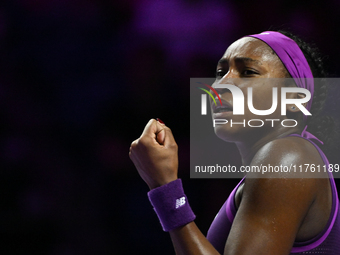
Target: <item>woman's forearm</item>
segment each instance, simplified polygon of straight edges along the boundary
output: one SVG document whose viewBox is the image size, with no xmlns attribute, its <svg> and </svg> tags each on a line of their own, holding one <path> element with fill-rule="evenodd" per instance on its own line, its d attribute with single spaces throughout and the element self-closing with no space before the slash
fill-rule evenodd
<svg viewBox="0 0 340 255">
<path fill-rule="evenodd" d="M 195 222 L 190 222 L 184 226 L 171 230 L 170 233 L 171 238 L 177 255 L 215 255 L 219 254 L 209 241 L 206 238 L 198 228 Z"/>
</svg>

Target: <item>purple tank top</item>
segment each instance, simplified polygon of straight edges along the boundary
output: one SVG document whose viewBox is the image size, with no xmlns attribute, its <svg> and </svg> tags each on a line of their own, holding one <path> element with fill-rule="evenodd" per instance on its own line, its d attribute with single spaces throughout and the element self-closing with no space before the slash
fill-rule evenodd
<svg viewBox="0 0 340 255">
<path fill-rule="evenodd" d="M 340 254 L 340 211 L 338 210 L 339 204 L 338 194 L 332 173 L 329 173 L 329 177 L 332 193 L 332 207 L 330 217 L 323 231 L 315 237 L 310 240 L 303 242 L 295 242 L 291 250 L 291 255 L 310 254 L 316 254 L 331 255 Z M 225 244 L 227 239 L 235 216 L 237 212 L 235 204 L 235 194 L 239 186 L 245 181 L 245 176 L 234 189 L 216 216 L 209 229 L 207 234 L 207 238 L 218 251 L 223 255 Z M 311 141 L 299 135 L 293 134 L 292 136 L 300 137 L 309 141 L 315 146 L 323 160 L 325 165 L 329 165 L 328 159 L 319 147 Z"/>
</svg>

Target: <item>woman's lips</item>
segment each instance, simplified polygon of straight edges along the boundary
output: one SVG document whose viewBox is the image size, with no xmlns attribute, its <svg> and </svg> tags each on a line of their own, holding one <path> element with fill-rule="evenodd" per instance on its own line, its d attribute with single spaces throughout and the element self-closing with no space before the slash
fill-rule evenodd
<svg viewBox="0 0 340 255">
<path fill-rule="evenodd" d="M 215 107 L 213 111 L 215 113 L 227 112 L 232 111 L 232 107 L 228 106 L 220 105 L 216 107 Z"/>
<path fill-rule="evenodd" d="M 213 113 L 213 118 L 215 119 L 219 119 L 228 117 L 232 116 L 233 112 L 231 111 L 222 111 L 224 112 Z"/>
<path fill-rule="evenodd" d="M 233 114 L 233 109 L 232 104 L 222 99 L 222 106 L 219 101 L 216 105 L 213 102 L 211 105 L 214 119 L 215 118 L 220 118 L 230 116 Z"/>
</svg>

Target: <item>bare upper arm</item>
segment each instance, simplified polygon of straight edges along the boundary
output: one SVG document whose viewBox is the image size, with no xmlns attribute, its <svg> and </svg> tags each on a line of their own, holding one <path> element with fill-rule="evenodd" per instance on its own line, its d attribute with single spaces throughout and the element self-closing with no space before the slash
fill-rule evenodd
<svg viewBox="0 0 340 255">
<path fill-rule="evenodd" d="M 275 173 L 264 174 L 260 173 L 254 173 L 248 174 L 245 183 L 241 202 L 234 220 L 226 245 L 224 254 L 250 254 L 254 255 L 259 254 L 289 254 L 300 227 L 304 219 L 315 200 L 318 194 L 318 179 L 314 178 L 305 178 L 304 173 Z M 308 142 L 304 143 L 300 138 L 293 138 L 289 137 L 271 142 L 259 150 L 252 161 L 253 165 L 289 165 L 293 164 L 297 165 L 306 163 L 311 164 L 321 164 L 323 163 L 318 153 L 313 146 Z"/>
</svg>

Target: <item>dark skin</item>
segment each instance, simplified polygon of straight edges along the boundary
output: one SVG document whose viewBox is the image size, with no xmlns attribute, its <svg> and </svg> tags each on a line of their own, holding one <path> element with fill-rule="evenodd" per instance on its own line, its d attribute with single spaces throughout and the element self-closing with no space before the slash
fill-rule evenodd
<svg viewBox="0 0 340 255">
<path fill-rule="evenodd" d="M 235 201 L 238 208 L 232 227 L 225 245 L 224 254 L 232 255 L 237 254 L 251 255 L 262 254 L 289 254 L 294 241 L 306 241 L 317 235 L 324 229 L 329 218 L 332 204 L 332 196 L 329 180 L 326 173 L 314 174 L 307 178 L 305 173 L 291 173 L 288 179 L 286 173 L 270 173 L 264 176 L 256 176 L 262 173 L 248 174 L 243 186 L 242 184 L 236 194 Z M 281 126 L 270 129 L 265 126 L 258 129 L 242 128 L 219 127 L 215 132 L 223 140 L 235 142 L 241 154 L 243 165 L 300 165 L 305 163 L 319 165 L 324 164 L 318 152 L 312 144 L 302 138 L 285 136 L 294 133 L 301 133 L 302 125 L 292 128 L 285 128 Z M 142 135 L 130 145 L 130 156 L 143 180 L 147 183 L 151 190 L 177 179 L 178 160 L 177 155 L 177 145 L 169 128 L 152 118 L 146 126 Z M 272 54 L 270 48 L 259 40 L 251 38 L 243 38 L 236 42 L 228 48 L 217 68 L 217 73 L 222 73 L 219 82 L 229 82 L 231 78 L 247 78 L 286 77 L 287 73 L 277 56 Z M 197 227 L 194 221 L 169 232 L 177 254 L 219 254 Z M 254 96 L 254 105 L 258 109 L 268 109 L 270 105 L 265 98 L 269 97 L 265 86 L 259 87 L 260 93 Z M 222 98 L 232 104 L 232 99 L 227 92 L 222 92 Z M 280 111 L 275 111 L 271 117 L 281 119 L 287 116 L 280 116 Z M 294 110 L 300 124 L 302 116 L 298 111 Z M 249 84 L 238 83 L 240 89 L 245 89 Z M 303 96 L 292 92 L 289 96 L 297 98 Z M 245 112 L 244 118 L 253 118 L 250 112 Z M 240 58 L 248 58 L 253 60 L 240 62 Z M 287 110 L 294 114 L 293 110 L 287 105 Z M 251 85 L 255 90 L 256 82 Z"/>
</svg>

